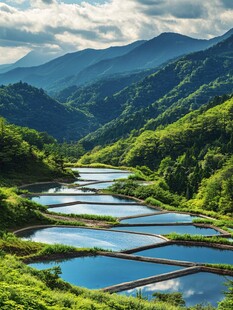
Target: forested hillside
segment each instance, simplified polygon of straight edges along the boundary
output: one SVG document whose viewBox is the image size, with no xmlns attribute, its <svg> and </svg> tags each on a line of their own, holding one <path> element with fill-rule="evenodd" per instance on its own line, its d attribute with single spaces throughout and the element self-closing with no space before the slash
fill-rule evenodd
<svg viewBox="0 0 233 310">
<path fill-rule="evenodd" d="M 101 149 L 97 148 L 92 151 L 90 155 L 86 155 L 81 159 L 81 163 L 101 162 L 115 165 L 138 166 L 147 166 L 151 171 L 149 174 L 153 180 L 160 176 L 163 179 L 165 188 L 188 199 L 195 198 L 192 202 L 197 204 L 204 209 L 208 209 L 225 213 L 232 213 L 233 207 L 233 126 L 233 98 L 224 97 L 218 98 L 196 111 L 191 112 L 179 120 L 161 129 L 154 130 L 145 130 L 137 137 L 132 135 L 127 139 L 118 141 L 114 144 Z"/>
<path fill-rule="evenodd" d="M 21 127 L 10 124 L 7 124 L 6 120 L 0 117 L 0 169 L 1 173 L 0 178 L 0 185 L 9 184 L 15 184 L 23 182 L 29 182 L 35 180 L 49 180 L 55 178 L 69 178 L 71 175 L 64 170 L 62 159 L 54 149 L 54 145 L 56 145 L 56 141 L 46 133 L 40 133 L 35 130 L 32 130 L 25 127 Z M 51 146 L 50 151 L 46 150 L 46 146 Z"/>
<path fill-rule="evenodd" d="M 71 87 L 63 90 L 55 97 L 60 101 L 65 103 L 68 107 L 77 108 L 85 113 L 92 116 L 95 121 L 99 124 L 99 127 L 119 116 L 122 111 L 122 107 L 115 104 L 113 106 L 111 98 L 109 101 L 109 97 L 114 96 L 123 89 L 130 85 L 139 81 L 158 70 L 154 69 L 137 72 L 133 74 L 117 75 L 110 78 L 106 78 L 96 82 L 92 84 L 81 87 Z"/>
<path fill-rule="evenodd" d="M 205 51 L 194 53 L 184 57 L 179 60 L 169 64 L 157 72 L 147 77 L 141 81 L 127 88 L 116 94 L 105 99 L 105 103 L 106 109 L 114 109 L 118 111 L 119 116 L 82 140 L 85 148 L 90 149 L 97 145 L 102 145 L 110 143 L 123 137 L 127 137 L 132 129 L 137 131 L 145 126 L 145 129 L 154 129 L 161 125 L 165 125 L 169 123 L 173 122 L 190 111 L 196 109 L 217 95 L 222 95 L 233 91 L 232 75 L 233 65 L 233 35 L 230 38 Z"/>
<path fill-rule="evenodd" d="M 87 151 L 97 145 L 103 145 L 114 142 L 123 137 L 127 137 L 133 129 L 137 135 L 140 129 L 154 129 L 161 125 L 165 125 L 178 119 L 191 110 L 195 110 L 214 96 L 232 92 L 233 48 L 233 36 L 203 52 L 199 52 L 188 55 L 163 67 L 159 70 L 154 69 L 140 72 L 129 75 L 122 75 L 99 81 L 90 85 L 78 88 L 75 86 L 61 91 L 57 98 L 66 103 L 62 104 L 48 96 L 42 89 L 38 89 L 21 82 L 12 85 L 0 87 L 0 114 L 10 122 L 18 125 L 25 126 L 41 131 L 45 131 L 60 141 L 77 141 L 86 136 L 82 141 L 84 147 Z"/>
<path fill-rule="evenodd" d="M 0 115 L 7 119 L 10 123 L 35 129 L 42 132 L 44 131 L 61 141 L 66 140 L 73 140 L 77 141 L 81 137 L 97 127 L 96 123 L 92 116 L 89 116 L 77 109 L 70 107 L 66 107 L 61 104 L 47 95 L 42 89 L 38 89 L 20 81 L 19 83 L 7 86 L 0 86 Z"/>
</svg>

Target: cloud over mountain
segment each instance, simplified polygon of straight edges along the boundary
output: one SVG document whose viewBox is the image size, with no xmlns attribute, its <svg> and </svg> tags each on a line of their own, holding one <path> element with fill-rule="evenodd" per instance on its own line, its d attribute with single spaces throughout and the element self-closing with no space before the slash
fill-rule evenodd
<svg viewBox="0 0 233 310">
<path fill-rule="evenodd" d="M 40 47 L 66 52 L 84 49 L 88 47 L 97 48 L 104 48 L 110 45 L 119 45 L 142 39 L 149 39 L 163 32 L 169 31 L 182 33 L 190 36 L 208 38 L 212 36 L 219 35 L 232 28 L 232 15 L 233 5 L 231 0 L 209 0 L 205 1 L 199 0 L 130 0 L 98 0 L 94 1 L 86 0 L 69 1 L 47 0 L 7 0 L 0 3 L 0 49 L 15 46 L 15 53 L 31 50 Z M 5 53 L 2 62 L 9 62 L 8 53 Z"/>
</svg>

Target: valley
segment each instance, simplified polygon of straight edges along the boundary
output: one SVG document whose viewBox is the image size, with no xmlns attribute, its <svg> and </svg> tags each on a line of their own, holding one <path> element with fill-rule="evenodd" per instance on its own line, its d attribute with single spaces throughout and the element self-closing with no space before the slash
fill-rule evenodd
<svg viewBox="0 0 233 310">
<path fill-rule="evenodd" d="M 233 82 L 232 78 L 233 62 L 233 33 L 231 29 L 222 35 L 206 39 L 198 39 L 173 32 L 166 32 L 147 40 L 138 40 L 128 44 L 99 49 L 89 48 L 55 57 L 33 53 L 14 63 L 0 67 L 0 215 L 0 309 L 10 309 L 64 309 L 206 310 L 230 310 L 232 305 L 233 261 Z"/>
</svg>

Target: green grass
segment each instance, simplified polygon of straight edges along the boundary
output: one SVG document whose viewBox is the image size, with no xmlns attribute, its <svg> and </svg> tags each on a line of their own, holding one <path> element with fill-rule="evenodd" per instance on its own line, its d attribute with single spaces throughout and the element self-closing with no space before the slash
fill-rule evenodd
<svg viewBox="0 0 233 310">
<path fill-rule="evenodd" d="M 226 270 L 233 271 L 233 265 L 227 264 L 205 264 L 206 267 L 208 267 L 220 269 Z"/>
<path fill-rule="evenodd" d="M 71 213 L 69 214 L 65 214 L 58 212 L 60 213 L 54 212 L 49 212 L 49 214 L 54 214 L 68 217 L 75 218 L 85 219 L 90 220 L 101 221 L 108 222 L 112 224 L 117 224 L 120 222 L 115 217 L 104 215 L 86 214 L 75 214 Z"/>
<path fill-rule="evenodd" d="M 225 238 L 217 237 L 207 237 L 199 235 L 180 234 L 172 233 L 170 234 L 165 235 L 168 239 L 172 240 L 183 241 L 188 241 L 201 242 L 218 244 L 231 245 L 233 245 L 231 241 L 229 241 Z"/>
<path fill-rule="evenodd" d="M 79 162 L 77 163 L 66 163 L 65 165 L 66 167 L 85 168 L 104 168 L 120 170 L 124 170 L 133 171 L 137 169 L 135 169 L 130 167 L 122 166 L 114 166 L 106 164 L 97 163 L 93 163 L 88 165 L 80 164 Z"/>
</svg>

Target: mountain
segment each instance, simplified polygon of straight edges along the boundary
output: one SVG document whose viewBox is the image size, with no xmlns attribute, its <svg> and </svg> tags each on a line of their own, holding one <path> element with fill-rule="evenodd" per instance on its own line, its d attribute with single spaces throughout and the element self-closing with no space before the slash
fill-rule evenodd
<svg viewBox="0 0 233 310">
<path fill-rule="evenodd" d="M 206 49 L 219 42 L 229 37 L 233 33 L 232 29 L 222 36 L 217 37 L 210 40 L 203 40 L 191 38 L 190 37 L 175 33 L 164 33 L 150 40 L 145 42 L 128 53 L 122 56 L 110 59 L 100 61 L 83 69 L 80 73 L 73 77 L 70 81 L 71 84 L 78 85 L 91 82 L 95 79 L 101 79 L 107 76 L 114 74 L 126 72 L 131 72 L 137 70 L 141 70 L 158 67 L 160 65 L 183 55 Z"/>
<path fill-rule="evenodd" d="M 186 197 L 187 199 L 196 198 L 187 205 L 193 204 L 200 207 L 204 210 L 210 210 L 227 214 L 233 214 L 233 201 L 232 197 L 233 181 L 233 132 L 232 128 L 233 120 L 233 95 L 229 96 L 225 96 L 217 98 L 208 104 L 202 106 L 199 110 L 193 111 L 182 117 L 176 122 L 155 130 L 145 130 L 136 137 L 132 135 L 128 138 L 119 140 L 113 144 L 101 148 L 97 148 L 83 156 L 79 162 L 82 164 L 89 164 L 95 162 L 120 166 L 122 165 L 132 167 L 142 167 L 142 171 L 150 172 L 154 180 L 160 181 L 160 193 L 156 190 L 158 200 L 162 190 L 169 190 L 174 193 Z M 155 187 L 150 191 L 155 193 Z M 147 195 L 146 190 L 143 194 Z"/>
<path fill-rule="evenodd" d="M 58 57 L 59 55 L 58 53 L 54 54 L 55 53 L 50 53 L 42 51 L 37 51 L 33 50 L 20 59 L 14 63 L 12 64 L 4 65 L 0 66 L 0 73 L 4 73 L 19 67 L 25 67 L 38 66 L 43 64 L 53 59 Z"/>
<path fill-rule="evenodd" d="M 135 70 L 151 68 L 156 67 L 167 61 L 182 55 L 195 51 L 207 48 L 210 44 L 208 40 L 200 40 L 174 33 L 164 33 L 150 40 L 123 56 L 108 60 L 104 60 L 83 70 L 73 80 L 78 83 L 88 82 L 94 78 L 101 77 L 117 73 L 134 71 Z"/>
<path fill-rule="evenodd" d="M 79 110 L 64 106 L 47 95 L 42 89 L 38 89 L 27 84 L 21 82 L 13 85 L 0 87 L 0 115 L 4 117 L 9 122 L 17 125 L 24 126 L 35 129 L 42 132 L 46 131 L 46 132 L 62 142 L 65 139 L 71 141 L 76 140 L 98 127 L 94 119 Z"/>
<path fill-rule="evenodd" d="M 137 41 L 125 46 L 118 46 L 100 50 L 91 49 L 87 49 L 77 52 L 67 54 L 63 56 L 57 58 L 47 63 L 40 66 L 36 66 L 28 68 L 17 68 L 6 73 L 0 75 L 0 83 L 4 84 L 13 83 L 20 81 L 26 82 L 35 86 L 39 87 L 43 87 L 46 89 L 53 88 L 58 89 L 62 86 L 64 88 L 70 85 L 69 80 L 73 75 L 77 74 L 86 67 L 94 64 L 104 59 L 108 59 L 123 55 L 123 54 L 127 53 L 136 47 L 142 44 L 145 41 Z M 56 88 L 57 82 L 59 86 Z"/>
<path fill-rule="evenodd" d="M 46 131 L 51 135 L 59 140 L 77 141 L 82 138 L 81 142 L 86 150 L 91 150 L 94 146 L 108 144 L 130 135 L 133 129 L 135 136 L 144 130 L 154 130 L 159 126 L 168 124 L 173 122 L 193 109 L 194 110 L 206 102 L 212 97 L 233 91 L 232 83 L 233 61 L 233 36 L 204 51 L 193 53 L 170 63 L 156 72 L 156 69 L 144 71 L 129 75 L 127 74 L 106 79 L 84 87 L 71 88 L 71 95 L 66 103 L 62 104 L 48 96 L 42 89 L 38 89 L 21 82 L 14 85 L 0 87 L 0 114 L 12 123 L 36 129 L 40 131 Z M 70 90 L 61 94 L 61 99 L 66 97 Z"/>
<path fill-rule="evenodd" d="M 231 37 L 204 51 L 193 53 L 169 64 L 160 70 L 148 76 L 141 81 L 126 88 L 116 94 L 105 99 L 104 103 L 106 110 L 117 111 L 118 116 L 110 122 L 106 124 L 95 132 L 90 134 L 81 141 L 86 149 L 91 149 L 97 145 L 104 145 L 115 141 L 123 137 L 127 137 L 133 129 L 136 136 L 139 130 L 141 131 L 147 129 L 153 130 L 160 126 L 173 122 L 190 111 L 196 109 L 208 101 L 215 96 L 233 92 L 233 35 Z"/>
<path fill-rule="evenodd" d="M 94 119 L 101 125 L 102 125 L 112 120 L 118 116 L 121 112 L 117 105 L 110 107 L 106 109 L 106 102 L 108 102 L 108 97 L 114 96 L 119 92 L 128 86 L 139 81 L 149 74 L 155 71 L 155 69 L 141 71 L 133 74 L 122 74 L 103 79 L 101 80 L 86 86 L 79 86 L 81 87 L 73 86 L 65 89 L 60 92 L 55 98 L 61 102 L 65 102 L 65 106 L 66 105 L 73 108 L 77 108 L 86 113 L 93 116 Z"/>
<path fill-rule="evenodd" d="M 232 28 L 224 34 L 220 36 L 215 37 L 209 40 L 213 45 L 214 45 L 229 38 L 229 37 L 233 35 L 233 28 Z"/>
<path fill-rule="evenodd" d="M 29 83 L 35 86 L 45 88 L 47 91 L 54 92 L 73 85 L 80 85 L 118 73 L 133 72 L 131 71 L 153 68 L 178 57 L 193 52 L 206 49 L 214 44 L 230 35 L 231 31 L 224 35 L 210 40 L 201 40 L 192 38 L 176 33 L 164 33 L 148 41 L 137 41 L 131 44 L 125 46 L 113 47 L 101 50 L 88 49 L 81 51 L 64 55 L 53 60 L 43 65 L 29 68 L 18 68 L 0 75 L 0 83 L 5 84 L 21 81 Z"/>
<path fill-rule="evenodd" d="M 118 74 L 107 77 L 87 85 L 79 86 L 74 85 L 61 90 L 61 91 L 53 95 L 57 100 L 64 103 L 68 103 L 74 107 L 79 107 L 83 106 L 86 109 L 90 104 L 94 104 L 98 106 L 99 101 L 118 92 L 128 86 L 139 81 L 145 77 L 157 70 L 155 69 L 147 69 L 149 70 L 144 70 L 137 72 L 132 73 Z"/>
</svg>

